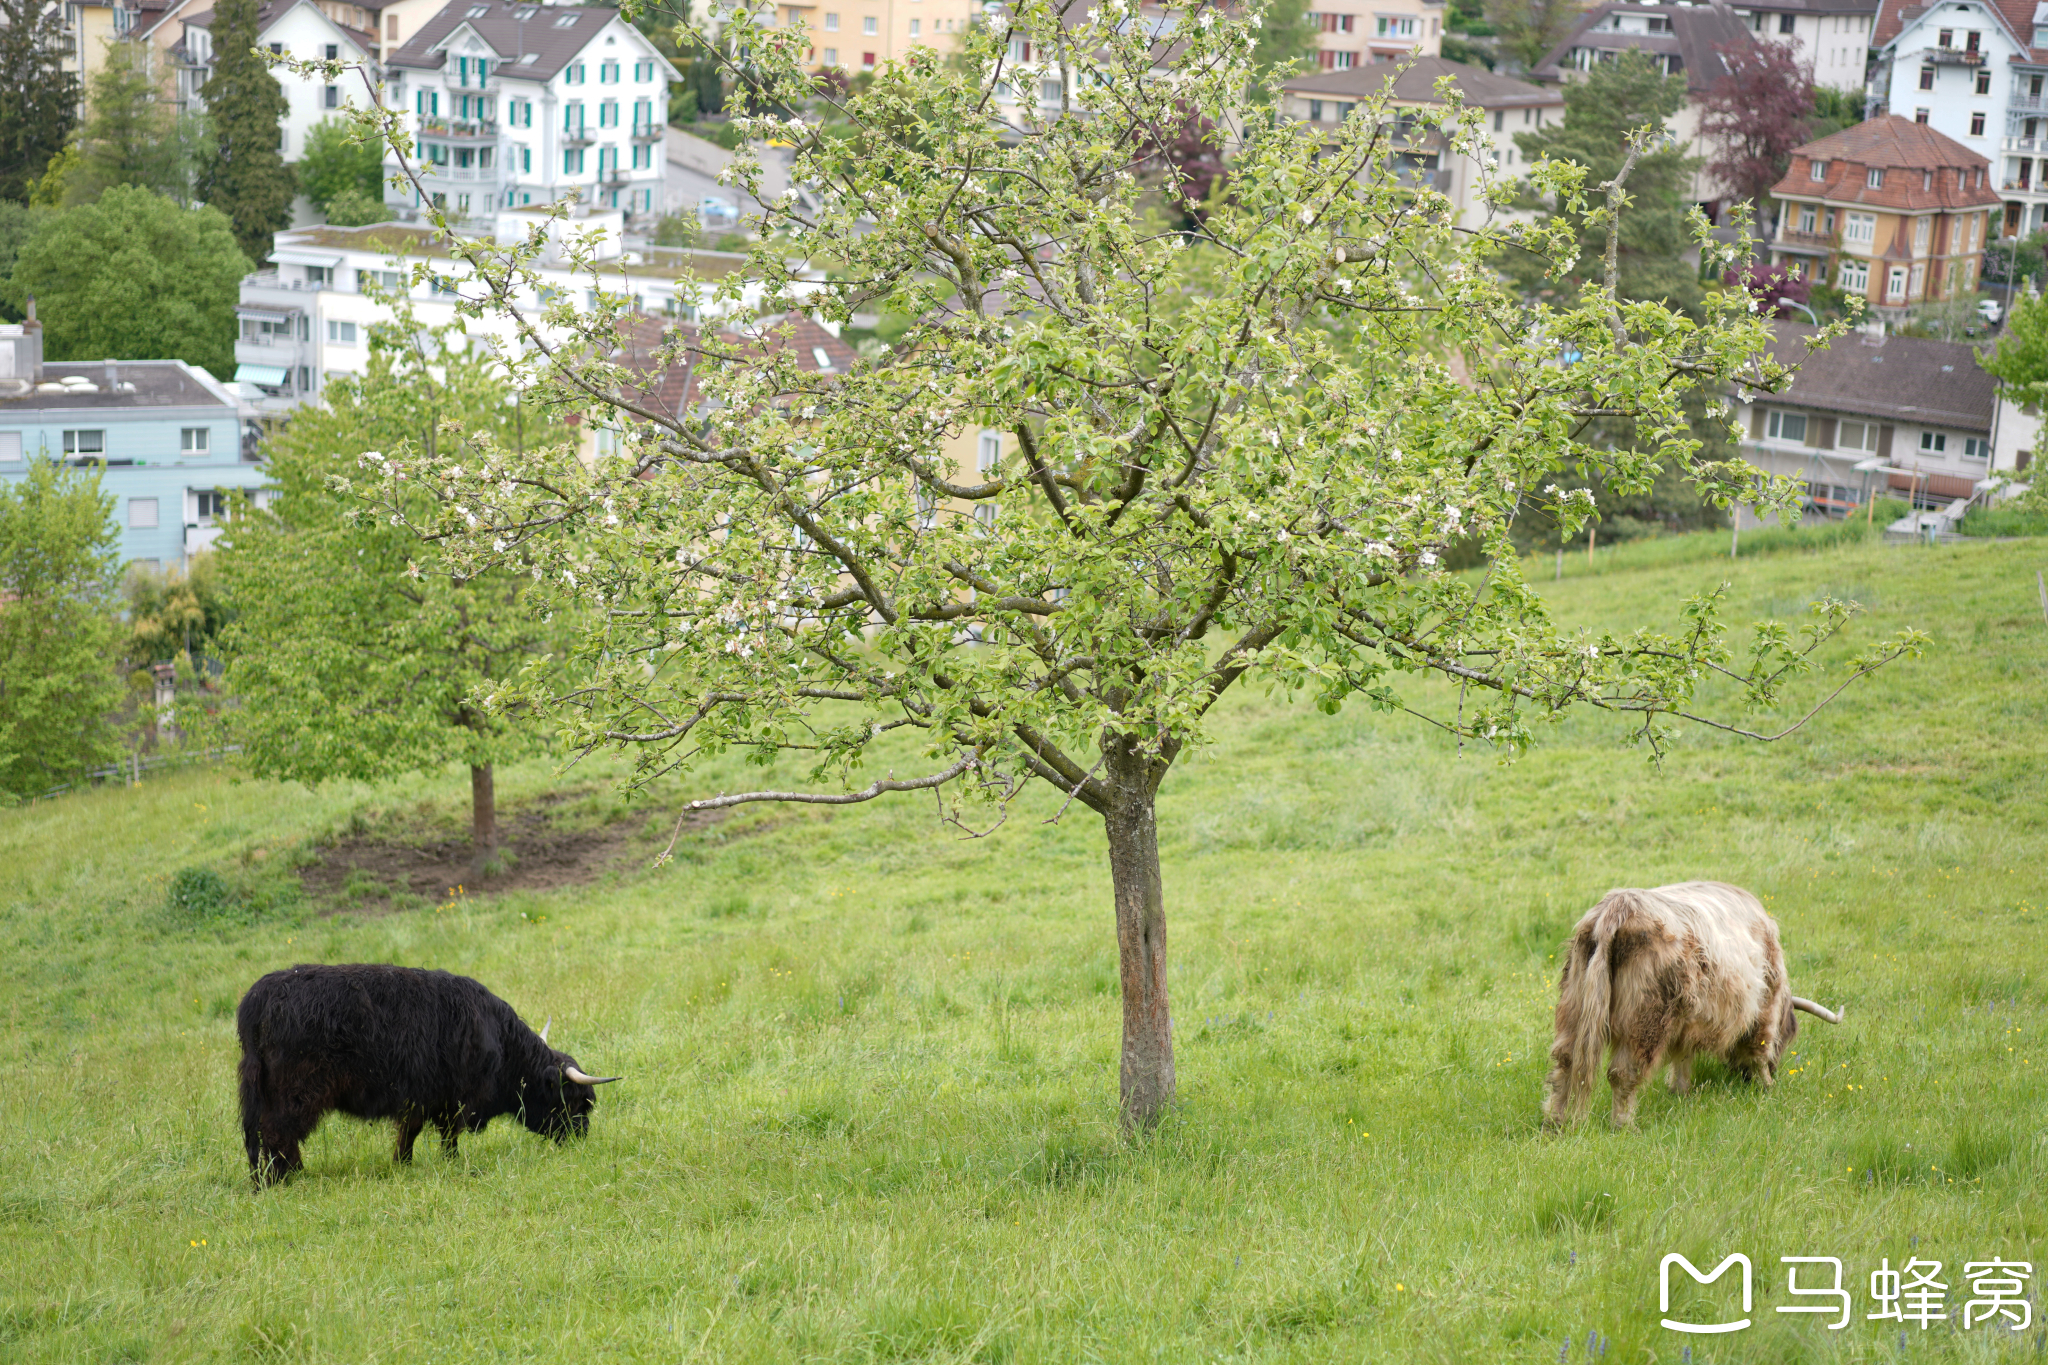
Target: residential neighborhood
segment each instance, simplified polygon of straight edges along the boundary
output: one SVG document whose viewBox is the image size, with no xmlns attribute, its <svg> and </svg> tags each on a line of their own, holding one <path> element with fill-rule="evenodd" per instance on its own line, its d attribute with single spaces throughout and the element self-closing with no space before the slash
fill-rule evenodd
<svg viewBox="0 0 2048 1365">
<path fill-rule="evenodd" d="M 2034 1361 L 2045 1347 L 2032 1228 L 2044 1161 L 2048 590 L 2048 0 L 912 0 L 0 0 L 0 1094 L 0 1341 L 21 1361 L 1352 1362 Z"/>
</svg>

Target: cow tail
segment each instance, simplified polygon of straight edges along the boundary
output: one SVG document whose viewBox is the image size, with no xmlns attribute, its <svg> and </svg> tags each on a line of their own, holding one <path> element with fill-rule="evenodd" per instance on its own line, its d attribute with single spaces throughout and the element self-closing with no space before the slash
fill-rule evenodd
<svg viewBox="0 0 2048 1365">
<path fill-rule="evenodd" d="M 1589 923 L 1583 924 L 1571 943 L 1556 1013 L 1557 1032 L 1553 1050 L 1552 1092 L 1547 1107 L 1553 1121 L 1578 1121 L 1589 1108 L 1592 1089 L 1611 1036 L 1612 942 L 1616 929 L 1634 908 L 1632 900 L 1612 893 L 1596 909 Z"/>
<path fill-rule="evenodd" d="M 246 998 L 238 1012 L 237 1023 L 242 1049 L 238 1072 L 240 1111 L 247 1155 L 252 1174 L 259 1182 L 264 1178 L 261 1127 L 263 1084 L 263 1066 L 256 1038 L 255 1018 L 249 1002 Z"/>
</svg>

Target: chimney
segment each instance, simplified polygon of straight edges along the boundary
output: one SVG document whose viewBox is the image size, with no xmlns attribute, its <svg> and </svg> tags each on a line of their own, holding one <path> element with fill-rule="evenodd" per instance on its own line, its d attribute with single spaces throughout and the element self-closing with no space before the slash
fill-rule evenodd
<svg viewBox="0 0 2048 1365">
<path fill-rule="evenodd" d="M 35 296 L 27 295 L 25 300 L 26 310 L 24 326 L 28 329 L 39 331 L 41 326 L 37 320 Z"/>
</svg>

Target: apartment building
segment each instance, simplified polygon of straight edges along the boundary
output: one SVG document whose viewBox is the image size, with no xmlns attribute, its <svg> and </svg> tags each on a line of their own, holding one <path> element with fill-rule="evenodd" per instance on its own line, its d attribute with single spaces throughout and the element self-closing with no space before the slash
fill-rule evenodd
<svg viewBox="0 0 2048 1365">
<path fill-rule="evenodd" d="M 1993 228 L 2001 203 L 1984 158 L 1928 126 L 1894 113 L 1844 130 L 1795 150 L 1788 173 L 1771 191 L 1776 228 L 1769 242 L 1770 258 L 1799 276 L 1865 297 L 1880 313 L 1975 294 L 1983 248 Z"/>
<path fill-rule="evenodd" d="M 370 68 L 373 80 L 376 43 L 372 30 L 353 26 L 359 22 L 375 23 L 374 12 L 332 0 L 270 0 L 258 12 L 258 43 L 273 53 L 308 59 L 337 60 Z M 311 127 L 325 119 L 344 117 L 347 109 L 370 103 L 369 87 L 352 72 L 335 81 L 300 75 L 279 66 L 273 69 L 288 105 L 281 127 L 281 151 L 286 161 L 297 161 L 303 154 Z M 174 20 L 183 35 L 171 52 L 178 65 L 177 93 L 180 104 L 195 111 L 205 108 L 201 90 L 212 72 L 214 9 L 187 5 Z"/>
<path fill-rule="evenodd" d="M 1890 112 L 1926 124 L 1991 161 L 1995 183 L 2004 203 L 2000 231 L 2005 236 L 2023 236 L 2048 225 L 2048 12 L 2031 0 L 1945 0 L 1914 7 L 1883 0 L 1875 36 L 1879 49 L 1871 83 L 1872 95 Z"/>
<path fill-rule="evenodd" d="M 1420 57 L 1398 69 L 1387 65 L 1314 72 L 1292 79 L 1283 86 L 1282 109 L 1288 116 L 1315 125 L 1334 126 L 1343 122 L 1359 104 L 1390 88 L 1389 108 L 1397 112 L 1395 133 L 1403 145 L 1396 162 L 1406 175 L 1451 197 L 1461 227 L 1474 227 L 1486 220 L 1490 211 L 1478 196 L 1483 167 L 1477 158 L 1452 152 L 1442 132 L 1419 114 L 1444 107 L 1436 89 L 1439 80 L 1449 76 L 1468 106 L 1481 110 L 1491 145 L 1486 157 L 1511 178 L 1520 166 L 1515 134 L 1535 130 L 1563 118 L 1563 100 L 1558 88 L 1539 86 L 1439 57 Z"/>
<path fill-rule="evenodd" d="M 903 60 L 914 49 L 956 50 L 968 27 L 985 12 L 1000 14 L 1000 4 L 989 10 L 981 0 L 820 0 L 816 3 L 788 3 L 784 0 L 760 8 L 756 21 L 768 27 L 804 27 L 813 59 L 820 69 L 840 70 L 850 74 L 876 70 L 883 63 Z"/>
<path fill-rule="evenodd" d="M 1899 497 L 1922 507 L 1945 507 L 1976 495 L 1992 469 L 1993 428 L 1999 403 L 1998 383 L 1978 366 L 1972 346 L 1884 334 L 1881 329 L 1851 334 L 1809 355 L 1803 343 L 1817 330 L 1800 322 L 1776 321 L 1774 354 L 1800 368 L 1787 389 L 1777 394 L 1736 393 L 1735 421 L 1746 434 L 1741 453 L 1759 468 L 1807 482 L 1811 509 L 1839 517 L 1875 496 Z"/>
<path fill-rule="evenodd" d="M 1746 47 L 1759 41 L 1750 24 L 1724 4 L 1638 4 L 1623 0 L 1608 0 L 1587 8 L 1572 32 L 1549 52 L 1531 73 L 1536 80 L 1549 85 L 1580 78 L 1598 64 L 1614 61 L 1625 51 L 1641 51 L 1664 73 L 1685 77 L 1688 99 L 1667 126 L 1672 139 L 1704 162 L 1712 157 L 1699 132 L 1699 98 L 1730 73 L 1723 51 Z M 1704 168 L 1695 174 L 1691 199 L 1712 209 L 1727 193 Z"/>
<path fill-rule="evenodd" d="M 456 0 L 434 16 L 387 61 L 387 100 L 406 114 L 416 145 L 421 188 L 387 189 L 387 202 L 401 219 L 416 219 L 428 201 L 455 219 L 484 226 L 502 209 L 549 203 L 572 192 L 580 203 L 636 216 L 657 213 L 663 201 L 668 86 L 679 74 L 644 35 L 608 7 L 515 3 L 511 0 Z"/>
<path fill-rule="evenodd" d="M 267 270 L 245 277 L 239 291 L 236 383 L 258 414 L 281 418 L 301 403 L 315 400 L 332 376 L 367 372 L 372 328 L 391 319 L 390 294 L 403 293 L 423 327 L 453 322 L 463 298 L 481 296 L 472 271 L 426 228 L 398 223 L 357 228 L 313 227 L 278 233 Z M 516 300 L 518 308 L 535 317 L 553 299 L 564 298 L 593 307 L 598 291 L 627 300 L 634 310 L 688 321 L 719 316 L 727 309 L 710 298 L 717 283 L 746 264 L 742 255 L 712 251 L 622 250 L 622 213 L 611 210 L 571 220 L 569 230 L 592 235 L 600 259 L 596 275 L 569 270 L 557 248 L 538 266 L 539 289 Z M 488 308 L 466 325 L 473 342 L 513 355 L 520 348 L 514 323 Z M 498 241 L 525 240 L 531 227 L 549 222 L 538 210 L 500 212 L 492 233 Z M 758 306 L 760 291 L 751 285 L 733 309 L 746 314 Z M 411 282 L 415 265 L 430 272 L 424 284 Z M 685 268 L 694 273 L 696 284 L 677 282 Z"/>
<path fill-rule="evenodd" d="M 1862 95 L 1866 84 L 1879 0 L 1750 0 L 1733 6 L 1735 13 L 1760 40 L 1792 46 L 1804 63 L 1815 85 Z"/>
<path fill-rule="evenodd" d="M 1316 0 L 1308 18 L 1318 33 L 1316 60 L 1321 72 L 1339 72 L 1391 61 L 1410 55 L 1436 57 L 1440 52 L 1446 12 L 1445 0 Z"/>
<path fill-rule="evenodd" d="M 152 565 L 181 564 L 210 546 L 223 521 L 231 493 L 259 489 L 265 478 L 245 429 L 245 409 L 226 385 L 182 360 L 43 362 L 41 329 L 32 309 L 25 323 L 0 326 L 0 482 L 24 476 L 32 460 L 47 459 L 101 470 L 102 489 L 113 498 L 123 559 Z"/>
</svg>

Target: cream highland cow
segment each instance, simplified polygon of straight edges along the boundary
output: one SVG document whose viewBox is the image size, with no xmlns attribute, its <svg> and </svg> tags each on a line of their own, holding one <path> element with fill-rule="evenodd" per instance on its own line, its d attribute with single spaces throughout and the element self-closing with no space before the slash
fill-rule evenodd
<svg viewBox="0 0 2048 1365">
<path fill-rule="evenodd" d="M 1739 888 L 1718 882 L 1690 882 L 1655 888 L 1613 890 L 1578 921 L 1561 978 L 1551 1070 L 1544 1100 L 1545 1120 L 1556 1125 L 1583 1118 L 1602 1057 L 1612 1048 L 1607 1074 L 1613 1091 L 1613 1123 L 1632 1127 L 1639 1090 L 1668 1060 L 1675 1094 L 1689 1091 L 1691 1059 L 1702 1054 L 1719 1057 L 1743 1075 L 1769 1086 L 1796 1031 L 1795 1009 L 1838 1024 L 1840 1015 L 1790 993 L 1777 925 L 1755 896 Z"/>
</svg>

